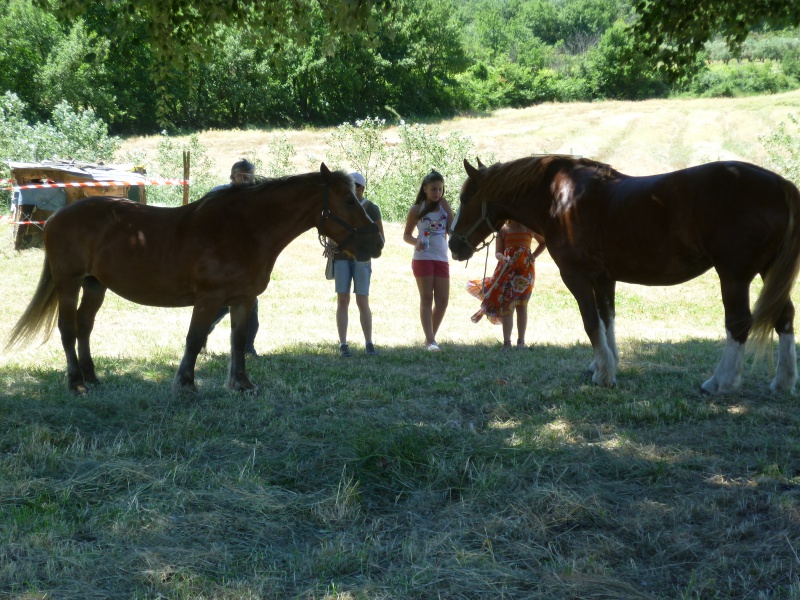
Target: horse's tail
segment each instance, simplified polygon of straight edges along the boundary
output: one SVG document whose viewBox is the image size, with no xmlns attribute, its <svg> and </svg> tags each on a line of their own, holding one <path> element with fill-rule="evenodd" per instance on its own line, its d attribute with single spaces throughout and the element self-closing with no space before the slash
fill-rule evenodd
<svg viewBox="0 0 800 600">
<path fill-rule="evenodd" d="M 47 258 L 45 257 L 43 269 L 34 295 L 22 316 L 12 330 L 5 347 L 6 351 L 18 345 L 23 345 L 31 342 L 43 328 L 46 335 L 45 340 L 50 338 L 56 321 L 58 304 L 51 271 Z"/>
<path fill-rule="evenodd" d="M 790 296 L 800 268 L 800 190 L 789 181 L 783 180 L 785 197 L 789 210 L 789 215 L 786 233 L 775 259 L 764 276 L 763 288 L 754 306 L 753 313 L 752 335 L 751 340 L 757 355 L 761 355 L 768 350 L 771 339 L 771 333 Z"/>
</svg>

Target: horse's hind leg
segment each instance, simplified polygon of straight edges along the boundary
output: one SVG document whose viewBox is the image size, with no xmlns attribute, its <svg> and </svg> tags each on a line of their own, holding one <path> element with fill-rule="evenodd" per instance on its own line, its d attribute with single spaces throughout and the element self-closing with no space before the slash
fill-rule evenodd
<svg viewBox="0 0 800 600">
<path fill-rule="evenodd" d="M 793 393 L 798 378 L 797 361 L 793 323 L 795 312 L 793 304 L 790 299 L 786 304 L 775 326 L 779 341 L 779 348 L 777 368 L 775 377 L 770 385 L 770 390 L 774 393 Z"/>
<path fill-rule="evenodd" d="M 725 313 L 725 322 L 727 339 L 722 358 L 713 376 L 701 385 L 701 390 L 711 395 L 723 394 L 735 391 L 741 386 L 741 379 L 744 363 L 745 344 L 752 325 L 752 316 L 749 305 L 749 291 L 750 281 L 743 281 L 730 278 L 725 278 L 720 274 L 722 297 Z"/>
<path fill-rule="evenodd" d="M 616 381 L 616 359 L 613 351 L 609 345 L 605 323 L 601 319 L 594 290 L 591 283 L 584 278 L 572 276 L 565 276 L 562 270 L 562 279 L 575 298 L 578 303 L 585 329 L 593 348 L 594 354 L 594 360 L 589 369 L 593 369 L 592 382 L 601 385 L 614 385 Z"/>
<path fill-rule="evenodd" d="M 93 277 L 87 277 L 82 283 L 83 293 L 77 313 L 77 345 L 78 363 L 83 375 L 86 384 L 99 384 L 90 350 L 90 338 L 94 325 L 96 315 L 102 305 L 107 288 Z"/>
<path fill-rule="evenodd" d="M 249 325 L 254 302 L 245 302 L 231 306 L 231 361 L 226 388 L 236 391 L 255 394 L 259 389 L 250 381 L 246 372 L 244 351 L 248 335 Z"/>
<path fill-rule="evenodd" d="M 606 342 L 615 361 L 615 367 L 619 365 L 619 353 L 615 337 L 615 281 L 605 281 L 595 282 L 594 288 L 595 298 L 599 316 L 605 327 Z"/>
<path fill-rule="evenodd" d="M 68 281 L 61 281 L 57 284 L 58 304 L 58 327 L 67 363 L 67 375 L 68 389 L 73 392 L 80 393 L 86 392 L 84 375 L 79 363 L 78 356 L 76 352 L 77 328 L 77 313 L 78 299 L 81 282 L 77 277 Z"/>
</svg>

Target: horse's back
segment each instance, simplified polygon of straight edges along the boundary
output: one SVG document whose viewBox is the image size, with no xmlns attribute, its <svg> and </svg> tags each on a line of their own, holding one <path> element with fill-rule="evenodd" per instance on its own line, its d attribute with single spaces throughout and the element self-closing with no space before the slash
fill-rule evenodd
<svg viewBox="0 0 800 600">
<path fill-rule="evenodd" d="M 603 249 L 605 267 L 612 278 L 623 281 L 657 285 L 679 283 L 697 276 L 712 267 L 745 269 L 749 275 L 762 271 L 772 259 L 786 233 L 791 208 L 785 192 L 791 184 L 775 173 L 748 163 L 729 161 L 708 164 L 654 176 L 636 177 L 624 176 L 605 183 L 595 199 L 594 218 L 583 231 L 603 239 L 595 244 Z"/>
<path fill-rule="evenodd" d="M 184 279 L 191 257 L 197 254 L 203 241 L 188 233 L 183 225 L 191 214 L 191 207 L 168 208 L 148 206 L 117 197 L 93 197 L 80 200 L 60 210 L 51 217 L 45 228 L 45 249 L 56 283 L 90 275 L 121 296 L 143 304 L 166 305 L 182 305 L 188 303 L 186 293 L 170 294 L 177 281 Z"/>
</svg>

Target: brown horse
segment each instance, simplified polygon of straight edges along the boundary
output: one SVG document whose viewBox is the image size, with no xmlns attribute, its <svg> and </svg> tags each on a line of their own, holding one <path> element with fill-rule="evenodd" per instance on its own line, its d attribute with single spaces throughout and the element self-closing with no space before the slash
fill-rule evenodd
<svg viewBox="0 0 800 600">
<path fill-rule="evenodd" d="M 257 388 L 246 375 L 244 352 L 249 316 L 257 296 L 266 290 L 278 254 L 297 236 L 313 227 L 361 260 L 379 256 L 384 243 L 376 224 L 368 217 L 355 196 L 353 180 L 342 172 L 331 172 L 323 163 L 319 172 L 214 190 L 197 202 L 177 208 L 152 207 L 113 197 L 85 198 L 58 211 L 45 224 L 45 264 L 33 299 L 13 330 L 6 348 L 31 339 L 44 327 L 50 335 L 56 318 L 66 356 L 69 390 L 84 393 L 86 384 L 98 383 L 89 343 L 95 317 L 108 289 L 135 303 L 165 307 L 194 306 L 184 354 L 175 377 L 173 389 L 195 391 L 194 374 L 197 356 L 205 344 L 212 322 L 220 307 L 231 306 L 231 365 L 226 385 L 229 389 L 255 392 Z"/>
<path fill-rule="evenodd" d="M 673 285 L 693 279 L 713 267 L 719 274 L 728 342 L 715 374 L 701 386 L 709 394 L 727 393 L 740 387 L 745 343 L 752 329 L 754 341 L 759 349 L 767 349 L 773 327 L 779 336 L 779 355 L 776 375 L 770 387 L 773 392 L 792 392 L 797 379 L 796 353 L 793 329 L 794 310 L 790 294 L 800 266 L 800 194 L 795 186 L 778 175 L 755 165 L 739 162 L 717 162 L 665 174 L 642 177 L 627 176 L 600 162 L 550 154 L 475 168 L 464 160 L 467 177 L 461 191 L 461 201 L 449 246 L 455 260 L 469 259 L 480 244 L 508 218 L 520 222 L 543 236 L 565 284 L 577 300 L 585 329 L 593 347 L 592 380 L 601 385 L 615 384 L 618 356 L 614 331 L 616 281 L 648 285 Z M 750 283 L 760 274 L 765 284 L 751 314 L 749 299 Z"/>
</svg>

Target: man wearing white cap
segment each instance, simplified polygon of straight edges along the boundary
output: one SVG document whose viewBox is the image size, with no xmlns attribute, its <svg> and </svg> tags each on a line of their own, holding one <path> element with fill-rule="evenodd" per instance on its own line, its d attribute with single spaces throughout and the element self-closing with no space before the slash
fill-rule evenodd
<svg viewBox="0 0 800 600">
<path fill-rule="evenodd" d="M 356 303 L 359 309 L 361 326 L 365 339 L 365 350 L 368 355 L 377 355 L 372 338 L 372 315 L 369 303 L 369 292 L 371 276 L 371 261 L 358 261 L 344 254 L 338 253 L 334 255 L 334 268 L 335 290 L 337 294 L 337 313 L 336 317 L 339 340 L 339 353 L 341 357 L 350 358 L 351 354 L 347 340 L 348 318 L 352 280 L 356 298 Z M 356 195 L 368 216 L 377 224 L 382 236 L 384 235 L 380 210 L 376 205 L 364 197 L 366 182 L 362 174 L 354 172 L 349 175 L 354 181 Z"/>
</svg>

